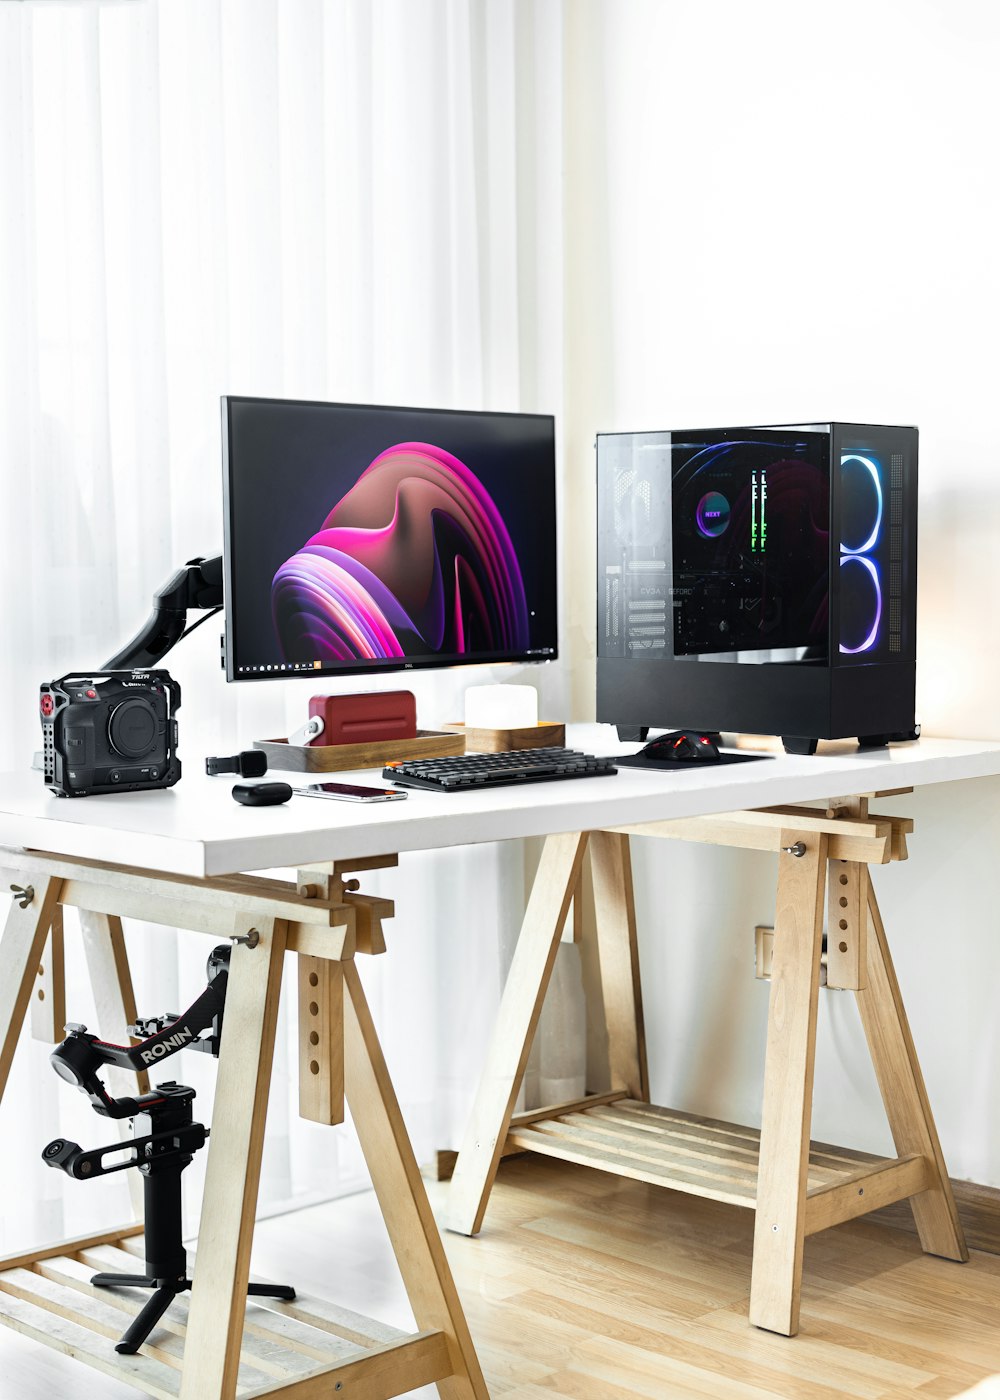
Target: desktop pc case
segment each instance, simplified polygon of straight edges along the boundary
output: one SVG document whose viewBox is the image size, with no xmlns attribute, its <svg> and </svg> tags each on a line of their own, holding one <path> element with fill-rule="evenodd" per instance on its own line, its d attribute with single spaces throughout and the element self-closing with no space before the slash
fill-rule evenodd
<svg viewBox="0 0 1000 1400">
<path fill-rule="evenodd" d="M 598 529 L 597 720 L 617 724 L 621 738 L 641 738 L 651 726 L 781 735 L 789 752 L 815 752 L 816 740 L 856 737 L 865 745 L 915 737 L 917 429 L 829 422 L 746 428 L 600 434 L 597 439 Z"/>
</svg>

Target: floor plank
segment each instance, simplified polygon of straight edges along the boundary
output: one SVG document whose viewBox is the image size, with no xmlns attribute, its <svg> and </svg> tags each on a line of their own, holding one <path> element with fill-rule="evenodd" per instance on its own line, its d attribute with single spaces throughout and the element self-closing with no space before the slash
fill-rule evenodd
<svg viewBox="0 0 1000 1400">
<path fill-rule="evenodd" d="M 1000 1259 L 975 1252 L 968 1266 L 924 1256 L 912 1234 L 890 1226 L 857 1220 L 807 1240 L 801 1334 L 791 1340 L 750 1328 L 747 1319 L 753 1220 L 743 1209 L 665 1191 L 550 1159 L 518 1157 L 503 1162 L 482 1235 L 474 1240 L 446 1233 L 445 1241 L 493 1400 L 899 1400 L 947 1400 L 1000 1368 Z M 413 1325 L 374 1197 L 368 1193 L 260 1223 L 253 1268 L 397 1327 Z M 136 1400 L 140 1394 L 0 1329 L 0 1400 L 48 1400 L 55 1394 L 73 1394 L 75 1400 Z M 436 1215 L 444 1215 L 447 1184 L 428 1183 Z M 432 1387 L 411 1394 L 432 1400 Z"/>
</svg>

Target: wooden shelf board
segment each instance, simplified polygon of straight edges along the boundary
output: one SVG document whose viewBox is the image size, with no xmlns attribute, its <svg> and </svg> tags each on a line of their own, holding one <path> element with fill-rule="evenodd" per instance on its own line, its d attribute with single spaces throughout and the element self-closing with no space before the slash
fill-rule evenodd
<svg viewBox="0 0 1000 1400">
<path fill-rule="evenodd" d="M 160 1400 L 179 1397 L 190 1295 L 178 1295 L 137 1356 L 124 1356 L 114 1352 L 115 1343 L 149 1297 L 147 1290 L 94 1288 L 89 1281 L 94 1272 L 141 1272 L 142 1238 L 135 1236 L 74 1249 L 71 1241 L 65 1255 L 44 1251 L 34 1261 L 23 1256 L 0 1271 L 0 1323 Z M 397 1349 L 435 1374 L 429 1380 L 446 1377 L 449 1366 L 442 1333 L 424 1333 L 416 1337 L 325 1301 L 299 1296 L 291 1303 L 259 1298 L 248 1299 L 236 1395 L 320 1394 L 322 1376 L 330 1377 L 330 1392 L 342 1369 L 352 1379 L 367 1378 L 371 1395 L 396 1395 L 393 1354 Z"/>
<path fill-rule="evenodd" d="M 622 1098 L 616 1101 L 512 1126 L 507 1139 L 509 1145 L 688 1193 L 753 1209 L 756 1203 L 760 1132 L 755 1129 Z M 808 1179 L 809 1193 L 823 1194 L 845 1183 L 888 1172 L 895 1161 L 814 1142 L 811 1146 Z M 919 1173 L 899 1174 L 900 1183 L 915 1183 Z"/>
</svg>

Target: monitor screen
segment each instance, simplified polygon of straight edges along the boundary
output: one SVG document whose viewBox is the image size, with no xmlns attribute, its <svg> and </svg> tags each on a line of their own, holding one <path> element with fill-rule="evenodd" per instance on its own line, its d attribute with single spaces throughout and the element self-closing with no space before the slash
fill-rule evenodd
<svg viewBox="0 0 1000 1400">
<path fill-rule="evenodd" d="M 476 663 L 552 660 L 557 654 L 556 540 L 554 418 L 544 415 L 453 411 L 229 397 L 223 399 L 225 527 L 226 665 L 229 680 L 367 672 Z"/>
</svg>

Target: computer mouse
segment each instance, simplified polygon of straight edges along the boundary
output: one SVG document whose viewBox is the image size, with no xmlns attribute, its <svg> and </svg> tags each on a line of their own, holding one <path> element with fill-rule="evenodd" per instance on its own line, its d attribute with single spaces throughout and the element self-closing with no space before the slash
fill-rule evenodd
<svg viewBox="0 0 1000 1400">
<path fill-rule="evenodd" d="M 710 735 L 696 731 L 681 730 L 669 733 L 658 737 L 650 741 L 639 751 L 640 755 L 656 760 L 683 763 L 719 761 L 720 751 L 714 740 Z"/>
</svg>

